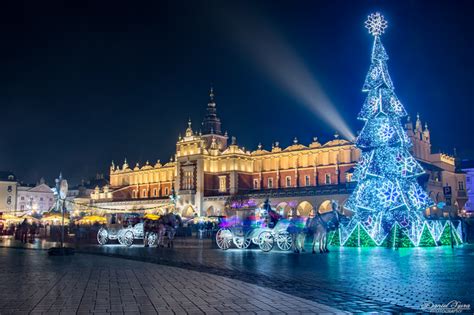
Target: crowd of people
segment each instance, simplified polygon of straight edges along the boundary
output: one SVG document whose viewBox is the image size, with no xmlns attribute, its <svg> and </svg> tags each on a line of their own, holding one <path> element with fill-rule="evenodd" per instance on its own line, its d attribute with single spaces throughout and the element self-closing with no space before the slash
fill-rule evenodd
<svg viewBox="0 0 474 315">
<path fill-rule="evenodd" d="M 188 226 L 191 230 L 193 234 L 195 234 L 197 238 L 201 239 L 206 238 L 212 238 L 219 228 L 218 222 L 209 220 L 201 220 L 196 223 L 195 223 L 191 220 L 188 224 Z"/>
<path fill-rule="evenodd" d="M 6 224 L 0 220 L 0 235 L 13 235 L 16 240 L 20 240 L 23 243 L 33 242 L 37 236 L 39 232 L 41 226 L 35 222 L 29 223 L 25 218 L 21 223 L 15 224 L 14 223 Z"/>
</svg>

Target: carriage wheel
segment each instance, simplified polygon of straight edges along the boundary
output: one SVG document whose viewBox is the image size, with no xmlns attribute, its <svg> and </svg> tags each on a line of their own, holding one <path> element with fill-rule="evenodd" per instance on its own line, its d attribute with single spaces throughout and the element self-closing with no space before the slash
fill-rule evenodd
<svg viewBox="0 0 474 315">
<path fill-rule="evenodd" d="M 226 250 L 230 247 L 232 239 L 232 232 L 228 229 L 219 229 L 219 230 L 216 235 L 216 242 L 219 248 L 225 250 Z"/>
<path fill-rule="evenodd" d="M 292 239 L 291 235 L 287 232 L 279 232 L 277 236 L 277 245 L 280 250 L 287 251 L 291 249 L 292 247 Z"/>
<path fill-rule="evenodd" d="M 236 237 L 233 238 L 233 242 L 237 248 L 242 249 L 246 249 L 250 246 L 251 240 L 247 235 L 242 236 Z"/>
<path fill-rule="evenodd" d="M 147 244 L 150 246 L 152 246 L 156 244 L 157 238 L 158 238 L 156 233 L 152 232 L 148 234 Z"/>
<path fill-rule="evenodd" d="M 105 228 L 101 227 L 98 232 L 97 235 L 97 240 L 100 245 L 105 245 L 107 243 L 108 239 L 108 232 Z"/>
<path fill-rule="evenodd" d="M 274 246 L 274 238 L 271 232 L 269 231 L 265 231 L 259 234 L 259 246 L 262 251 L 267 252 L 271 250 Z"/>
<path fill-rule="evenodd" d="M 124 246 L 130 247 L 133 243 L 133 239 L 134 239 L 132 231 L 126 231 L 122 236 L 122 240 L 121 244 L 126 245 Z"/>
</svg>

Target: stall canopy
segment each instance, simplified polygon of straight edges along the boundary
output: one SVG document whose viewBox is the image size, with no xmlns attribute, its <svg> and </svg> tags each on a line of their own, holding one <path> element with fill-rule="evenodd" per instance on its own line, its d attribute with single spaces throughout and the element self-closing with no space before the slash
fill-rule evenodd
<svg viewBox="0 0 474 315">
<path fill-rule="evenodd" d="M 92 224 L 97 222 L 98 223 L 106 223 L 107 221 L 108 220 L 104 217 L 95 215 L 90 215 L 92 216 L 85 216 L 81 219 L 77 221 L 77 223 L 82 224 Z"/>
</svg>

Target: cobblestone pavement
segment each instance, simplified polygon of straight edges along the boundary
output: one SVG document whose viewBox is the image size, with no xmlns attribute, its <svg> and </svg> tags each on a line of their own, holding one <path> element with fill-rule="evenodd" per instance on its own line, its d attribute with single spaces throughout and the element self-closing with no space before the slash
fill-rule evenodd
<svg viewBox="0 0 474 315">
<path fill-rule="evenodd" d="M 294 314 L 315 313 L 334 314 L 343 312 L 321 304 L 255 285 L 215 275 L 166 266 L 116 258 L 104 257 L 79 254 L 68 257 L 48 257 L 46 252 L 1 248 L 0 253 L 0 314 L 41 314 L 93 313 L 98 314 L 109 313 L 124 314 L 174 314 Z"/>
<path fill-rule="evenodd" d="M 470 272 L 474 263 L 474 247 L 467 245 L 453 249 L 449 247 L 404 249 L 394 250 L 382 248 L 343 248 L 333 247 L 331 253 L 314 255 L 307 253 L 298 255 L 276 250 L 269 253 L 264 253 L 257 250 L 233 250 L 223 251 L 212 247 L 211 242 L 182 241 L 173 249 L 144 248 L 138 245 L 127 248 L 118 245 L 96 246 L 81 246 L 80 251 L 102 255 L 110 255 L 151 262 L 219 275 L 263 286 L 350 312 L 408 312 L 419 311 L 423 302 L 446 303 L 454 299 L 474 306 L 474 293 L 471 288 L 474 281 L 474 273 Z"/>
</svg>

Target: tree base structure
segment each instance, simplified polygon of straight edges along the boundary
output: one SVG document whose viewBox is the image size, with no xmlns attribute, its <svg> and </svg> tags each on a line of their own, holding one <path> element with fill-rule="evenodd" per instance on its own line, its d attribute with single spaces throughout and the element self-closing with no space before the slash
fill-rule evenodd
<svg viewBox="0 0 474 315">
<path fill-rule="evenodd" d="M 353 219 L 346 224 L 341 224 L 339 229 L 330 233 L 329 238 L 329 243 L 334 246 L 355 247 L 375 247 L 398 248 L 421 247 L 428 247 L 456 245 L 462 244 L 462 225 L 460 220 L 426 220 L 419 224 L 414 224 L 408 227 L 396 222 L 386 231 L 375 227 L 371 227 L 365 222 L 358 221 Z"/>
</svg>

